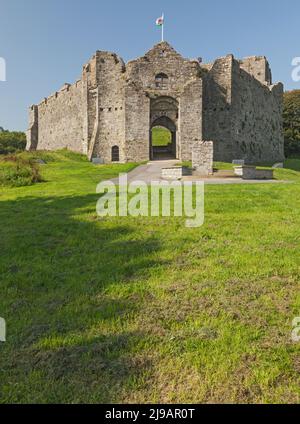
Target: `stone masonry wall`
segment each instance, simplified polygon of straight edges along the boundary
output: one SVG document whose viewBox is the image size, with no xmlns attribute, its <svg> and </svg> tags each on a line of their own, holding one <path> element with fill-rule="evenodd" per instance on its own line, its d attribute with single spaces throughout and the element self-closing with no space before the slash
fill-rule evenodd
<svg viewBox="0 0 300 424">
<path fill-rule="evenodd" d="M 38 106 L 34 105 L 30 107 L 29 112 L 29 128 L 26 134 L 27 140 L 27 144 L 26 148 L 28 151 L 32 150 L 36 150 L 38 146 L 38 127 L 39 129 L 38 122 Z"/>
<path fill-rule="evenodd" d="M 241 69 L 242 69 L 259 81 L 264 84 L 271 85 L 272 83 L 272 75 L 270 67 L 266 57 L 262 56 L 255 56 L 246 58 L 242 60 L 238 61 Z"/>
<path fill-rule="evenodd" d="M 96 142 L 93 151 L 93 156 L 99 157 L 106 162 L 111 162 L 112 147 L 118 146 L 120 150 L 120 160 L 125 162 L 125 99 L 124 95 L 125 91 L 125 65 L 122 59 L 115 54 L 107 52 L 97 52 L 97 65 L 96 69 L 98 93 L 97 92 L 98 106 L 98 118 L 99 130 L 96 138 Z"/>
<path fill-rule="evenodd" d="M 204 118 L 203 129 L 203 139 L 214 141 L 214 153 L 216 161 L 232 161 L 232 145 L 231 122 L 232 78 L 233 58 L 232 54 L 216 60 L 204 78 L 204 96 L 203 105 L 204 109 L 203 114 Z"/>
<path fill-rule="evenodd" d="M 193 146 L 192 153 L 192 162 L 193 170 L 199 175 L 204 175 L 202 176 L 213 174 L 214 149 L 214 143 L 210 141 L 202 141 L 197 143 Z"/>
<path fill-rule="evenodd" d="M 169 96 L 178 99 L 185 85 L 194 79 L 201 77 L 202 73 L 199 62 L 185 59 L 178 53 L 167 43 L 163 42 L 156 45 L 142 57 L 130 62 L 126 65 L 127 73 L 126 77 L 130 81 L 134 82 L 139 89 L 147 92 L 150 97 Z M 168 77 L 163 88 L 157 87 L 156 76 L 162 73 Z"/>
<path fill-rule="evenodd" d="M 125 154 L 127 161 L 145 161 L 149 160 L 150 154 L 150 100 L 145 93 L 138 90 L 133 82 L 127 84 L 125 91 L 125 137 L 126 141 Z"/>
<path fill-rule="evenodd" d="M 38 146 L 39 150 L 52 150 L 65 148 L 82 153 L 83 137 L 83 120 L 82 81 L 79 81 L 72 86 L 67 84 L 58 92 L 43 101 L 38 107 Z"/>
<path fill-rule="evenodd" d="M 246 163 L 267 162 L 281 162 L 284 158 L 284 141 L 282 127 L 282 118 L 283 88 L 282 84 L 268 85 L 268 81 L 264 84 L 251 76 L 244 69 L 240 68 L 238 62 L 235 61 L 233 70 L 232 105 L 232 127 L 233 155 L 235 159 L 244 159 Z"/>
<path fill-rule="evenodd" d="M 153 121 L 159 117 L 157 113 L 162 117 L 169 117 L 177 128 L 177 157 L 183 160 L 191 158 L 191 148 L 194 139 L 202 135 L 202 71 L 198 62 L 185 59 L 172 48 L 169 44 L 164 42 L 158 44 L 142 57 L 127 64 L 126 77 L 128 87 L 132 84 L 136 89 L 126 89 L 125 101 L 126 107 L 126 140 L 128 156 L 127 160 L 140 160 L 149 159 L 150 143 L 150 136 L 149 131 Z M 162 100 L 161 105 L 169 102 L 170 106 L 157 112 L 156 104 L 158 99 Z M 163 85 L 158 85 L 156 77 L 162 73 L 166 78 Z M 155 110 L 150 108 L 147 98 L 151 100 L 151 104 Z M 175 104 L 180 105 L 179 110 L 176 110 Z"/>
<path fill-rule="evenodd" d="M 265 57 L 250 57 L 238 62 L 230 55 L 225 58 L 217 59 L 212 66 L 206 66 L 207 72 L 204 82 L 204 126 L 203 133 L 205 139 L 214 140 L 214 157 L 216 161 L 226 161 L 230 162 L 234 159 L 244 159 L 249 163 L 265 161 L 283 161 L 284 153 L 282 129 L 282 102 L 283 88 L 282 84 L 270 85 L 272 79 L 270 67 Z"/>
<path fill-rule="evenodd" d="M 192 154 L 192 150 L 194 145 L 202 134 L 202 80 L 199 79 L 192 82 L 185 87 L 185 89 L 180 98 L 179 119 L 179 136 L 178 134 L 180 152 L 179 156 L 182 161 L 187 161 L 191 160 Z"/>
</svg>

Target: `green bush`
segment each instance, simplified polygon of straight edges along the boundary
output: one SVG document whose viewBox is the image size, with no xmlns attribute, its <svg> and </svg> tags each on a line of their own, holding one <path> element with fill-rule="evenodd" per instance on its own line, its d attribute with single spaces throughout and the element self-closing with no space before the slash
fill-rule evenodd
<svg viewBox="0 0 300 424">
<path fill-rule="evenodd" d="M 21 158 L 17 156 L 7 156 L 0 161 L 0 185 L 3 186 L 14 187 L 29 186 L 42 181 L 40 173 L 38 164 L 30 160 L 26 160 Z"/>
<path fill-rule="evenodd" d="M 286 157 L 288 157 L 300 155 L 300 90 L 295 90 L 284 93 L 284 97 L 283 125 L 284 127 L 285 149 L 285 153 Z"/>
<path fill-rule="evenodd" d="M 21 132 L 0 131 L 0 154 L 4 155 L 11 154 L 15 153 L 19 151 L 24 151 L 26 147 L 26 137 L 25 133 Z"/>
</svg>

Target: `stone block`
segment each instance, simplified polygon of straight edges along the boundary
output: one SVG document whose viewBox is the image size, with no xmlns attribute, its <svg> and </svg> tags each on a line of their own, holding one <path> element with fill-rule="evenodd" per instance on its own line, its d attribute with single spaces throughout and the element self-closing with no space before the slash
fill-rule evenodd
<svg viewBox="0 0 300 424">
<path fill-rule="evenodd" d="M 274 172 L 273 170 L 263 169 L 258 169 L 254 166 L 243 166 L 239 167 L 235 167 L 235 174 L 245 180 L 269 180 L 274 179 Z"/>
<path fill-rule="evenodd" d="M 198 143 L 193 146 L 192 155 L 192 164 L 193 170 L 197 175 L 201 175 L 206 176 L 213 174 L 213 170 L 214 148 L 214 143 L 211 141 L 203 141 Z"/>
<path fill-rule="evenodd" d="M 163 168 L 162 171 L 162 177 L 163 179 L 174 180 L 178 180 L 182 179 L 184 173 L 183 168 L 184 167 L 172 167 L 170 168 Z"/>
</svg>

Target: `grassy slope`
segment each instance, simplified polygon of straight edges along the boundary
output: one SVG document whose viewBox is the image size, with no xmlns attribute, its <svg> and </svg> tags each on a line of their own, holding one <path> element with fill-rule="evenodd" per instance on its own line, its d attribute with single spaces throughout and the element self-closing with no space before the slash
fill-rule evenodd
<svg viewBox="0 0 300 424">
<path fill-rule="evenodd" d="M 300 345 L 291 343 L 291 320 L 300 314 L 299 278 L 300 198 L 300 174 L 295 171 L 277 170 L 277 177 L 296 180 L 295 184 L 210 186 L 206 190 L 206 222 L 202 228 L 191 230 L 185 228 L 183 219 L 150 219 L 116 218 L 98 219 L 95 213 L 97 197 L 94 193 L 97 182 L 129 169 L 130 165 L 95 167 L 76 156 L 46 165 L 42 170 L 47 182 L 30 187 L 2 190 L 0 210 L 1 288 L 0 315 L 7 319 L 8 342 L 0 345 L 0 402 L 299 402 Z"/>
<path fill-rule="evenodd" d="M 162 127 L 154 127 L 152 131 L 152 144 L 154 147 L 165 146 L 169 145 L 172 141 L 171 135 L 170 131 Z"/>
</svg>

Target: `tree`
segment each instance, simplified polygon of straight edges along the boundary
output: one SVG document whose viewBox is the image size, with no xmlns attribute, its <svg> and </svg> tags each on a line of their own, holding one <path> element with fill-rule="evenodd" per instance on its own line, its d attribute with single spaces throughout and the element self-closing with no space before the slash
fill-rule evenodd
<svg viewBox="0 0 300 424">
<path fill-rule="evenodd" d="M 287 156 L 300 155 L 300 90 L 294 90 L 285 93 L 284 96 L 283 126 L 284 126 L 285 150 L 285 155 Z"/>
<path fill-rule="evenodd" d="M 21 132 L 0 131 L 0 154 L 10 154 L 15 153 L 19 151 L 25 150 L 26 146 L 26 137 L 25 133 Z"/>
</svg>

